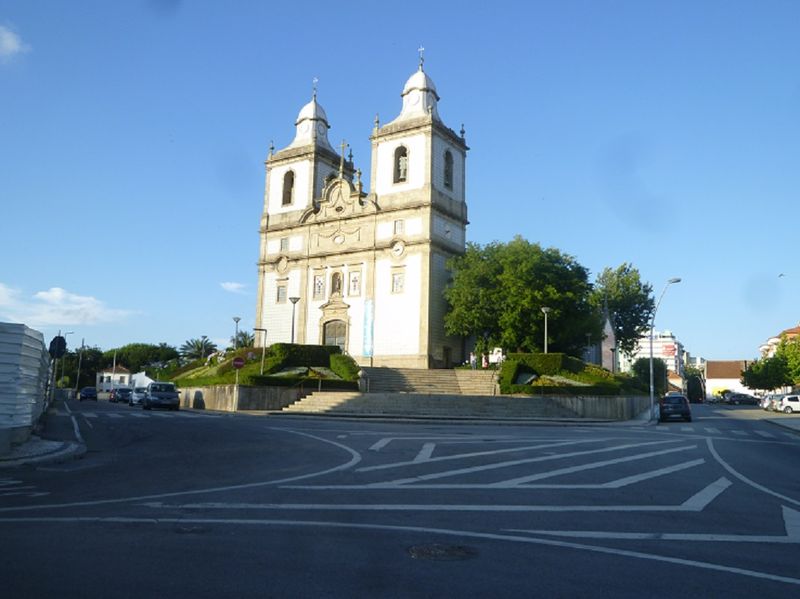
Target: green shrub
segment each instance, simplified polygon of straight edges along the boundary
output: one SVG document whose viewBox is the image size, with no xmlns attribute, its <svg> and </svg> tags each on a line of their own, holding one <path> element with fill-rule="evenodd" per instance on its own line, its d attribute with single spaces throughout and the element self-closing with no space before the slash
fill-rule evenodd
<svg viewBox="0 0 800 599">
<path fill-rule="evenodd" d="M 299 366 L 329 366 L 330 362 L 330 355 L 341 354 L 341 349 L 337 346 L 305 345 L 277 343 L 270 346 L 270 353 L 277 358 L 281 358 L 284 367 Z"/>
<path fill-rule="evenodd" d="M 334 353 L 330 355 L 330 369 L 344 380 L 349 381 L 357 381 L 360 368 L 353 358 L 348 355 Z"/>
</svg>

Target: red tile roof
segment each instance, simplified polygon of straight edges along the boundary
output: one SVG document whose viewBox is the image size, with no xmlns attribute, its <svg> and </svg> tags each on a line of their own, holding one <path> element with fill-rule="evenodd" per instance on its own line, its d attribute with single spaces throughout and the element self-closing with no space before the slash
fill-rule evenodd
<svg viewBox="0 0 800 599">
<path fill-rule="evenodd" d="M 746 368 L 748 364 L 748 360 L 738 360 L 716 361 L 710 360 L 706 362 L 706 379 L 740 379 L 742 373 Z"/>
</svg>

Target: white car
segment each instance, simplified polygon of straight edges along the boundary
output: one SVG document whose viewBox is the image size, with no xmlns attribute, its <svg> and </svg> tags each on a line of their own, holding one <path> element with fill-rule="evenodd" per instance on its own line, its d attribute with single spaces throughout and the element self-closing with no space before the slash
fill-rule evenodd
<svg viewBox="0 0 800 599">
<path fill-rule="evenodd" d="M 776 401 L 775 407 L 775 411 L 783 412 L 787 414 L 800 413 L 800 395 L 786 395 Z"/>
<path fill-rule="evenodd" d="M 141 405 L 144 398 L 146 394 L 147 388 L 145 387 L 137 387 L 133 389 L 128 402 L 129 406 L 137 405 Z"/>
</svg>

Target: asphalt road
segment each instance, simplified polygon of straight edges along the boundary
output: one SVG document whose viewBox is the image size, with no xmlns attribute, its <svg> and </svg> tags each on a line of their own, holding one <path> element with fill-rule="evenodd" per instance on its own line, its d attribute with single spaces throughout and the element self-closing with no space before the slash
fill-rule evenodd
<svg viewBox="0 0 800 599">
<path fill-rule="evenodd" d="M 48 420 L 48 431 L 71 430 L 73 418 L 89 450 L 80 460 L 0 471 L 0 573 L 4 597 L 599 597 L 794 597 L 800 595 L 800 436 L 762 420 L 767 415 L 756 408 L 698 406 L 692 423 L 590 426 L 519 426 L 247 416 L 191 412 L 149 412 L 119 404 L 71 401 Z"/>
</svg>

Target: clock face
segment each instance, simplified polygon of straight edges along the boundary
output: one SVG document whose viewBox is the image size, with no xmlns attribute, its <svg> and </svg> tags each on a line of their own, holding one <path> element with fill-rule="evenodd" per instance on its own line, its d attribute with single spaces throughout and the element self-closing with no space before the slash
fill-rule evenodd
<svg viewBox="0 0 800 599">
<path fill-rule="evenodd" d="M 320 123 L 318 123 L 317 128 L 317 132 L 319 136 L 325 135 L 326 132 L 324 124 Z"/>
<path fill-rule="evenodd" d="M 399 256 L 403 254 L 404 250 L 404 243 L 401 241 L 395 241 L 391 247 L 391 251 L 394 256 Z"/>
</svg>

